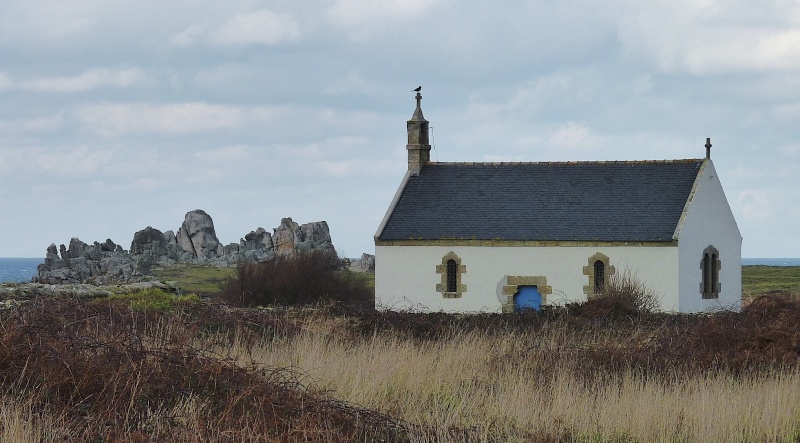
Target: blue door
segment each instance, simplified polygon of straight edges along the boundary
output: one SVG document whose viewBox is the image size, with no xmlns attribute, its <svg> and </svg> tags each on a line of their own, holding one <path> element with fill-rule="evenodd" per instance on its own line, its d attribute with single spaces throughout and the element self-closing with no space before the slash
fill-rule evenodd
<svg viewBox="0 0 800 443">
<path fill-rule="evenodd" d="M 537 287 L 538 286 L 519 286 L 518 291 L 514 298 L 515 311 L 518 312 L 528 309 L 533 309 L 540 312 L 542 299 Z"/>
</svg>

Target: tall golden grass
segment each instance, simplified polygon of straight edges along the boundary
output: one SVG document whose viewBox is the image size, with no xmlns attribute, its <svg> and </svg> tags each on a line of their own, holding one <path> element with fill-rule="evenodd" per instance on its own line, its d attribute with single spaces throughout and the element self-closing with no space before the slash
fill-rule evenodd
<svg viewBox="0 0 800 443">
<path fill-rule="evenodd" d="M 331 331 L 309 331 L 294 337 L 267 340 L 255 346 L 242 344 L 215 349 L 242 362 L 272 367 L 297 367 L 336 398 L 379 410 L 427 429 L 419 441 L 460 441 L 465 435 L 452 435 L 451 429 L 470 429 L 469 437 L 477 441 L 529 441 L 543 438 L 555 441 L 631 441 L 654 442 L 696 441 L 796 441 L 800 433 L 800 371 L 782 369 L 740 376 L 724 371 L 695 374 L 670 373 L 646 374 L 632 370 L 601 374 L 589 381 L 577 374 L 582 359 L 580 348 L 610 339 L 599 334 L 576 335 L 560 324 L 537 333 L 490 336 L 479 332 L 459 333 L 439 341 L 417 342 L 379 334 L 360 341 Z"/>
</svg>

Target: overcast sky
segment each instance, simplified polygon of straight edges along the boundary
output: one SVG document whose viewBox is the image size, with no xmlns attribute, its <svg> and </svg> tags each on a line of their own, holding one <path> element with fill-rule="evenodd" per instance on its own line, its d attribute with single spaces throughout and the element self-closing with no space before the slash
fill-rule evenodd
<svg viewBox="0 0 800 443">
<path fill-rule="evenodd" d="M 705 137 L 712 137 L 712 157 L 742 234 L 744 257 L 800 257 L 800 3 L 796 0 L 612 0 L 466 1 L 450 0 L 122 1 L 2 0 L 0 8 L 0 257 L 43 257 L 48 244 L 68 243 L 72 236 L 89 243 L 110 239 L 128 249 L 134 233 L 148 226 L 176 231 L 188 211 L 201 208 L 212 216 L 220 242 L 231 244 L 259 226 L 271 231 L 286 216 L 299 223 L 326 220 L 339 253 L 352 258 L 374 250 L 374 234 L 406 170 L 406 124 L 415 107 L 412 88 L 423 85 L 423 111 L 432 128 L 435 147 L 431 159 L 442 161 L 551 161 L 703 158 Z"/>
</svg>

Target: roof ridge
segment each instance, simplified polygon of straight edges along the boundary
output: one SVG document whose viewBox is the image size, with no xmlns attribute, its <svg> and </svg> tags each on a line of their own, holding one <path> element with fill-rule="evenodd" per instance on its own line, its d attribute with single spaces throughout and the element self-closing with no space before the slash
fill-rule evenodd
<svg viewBox="0 0 800 443">
<path fill-rule="evenodd" d="M 544 161 L 536 162 L 532 161 L 526 162 L 521 161 L 495 162 L 438 162 L 438 161 L 426 163 L 426 165 L 431 165 L 477 166 L 526 165 L 567 165 L 618 164 L 669 164 L 690 163 L 701 162 L 705 159 L 694 158 L 689 159 L 653 160 L 607 160 L 585 161 Z"/>
</svg>

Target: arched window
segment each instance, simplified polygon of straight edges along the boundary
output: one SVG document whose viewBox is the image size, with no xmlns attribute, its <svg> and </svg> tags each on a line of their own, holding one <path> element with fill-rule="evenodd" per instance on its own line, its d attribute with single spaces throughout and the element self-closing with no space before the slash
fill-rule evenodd
<svg viewBox="0 0 800 443">
<path fill-rule="evenodd" d="M 603 292 L 605 287 L 605 265 L 602 260 L 598 260 L 594 262 L 594 290 L 597 295 Z"/>
<path fill-rule="evenodd" d="M 703 253 L 703 257 L 701 261 L 701 265 L 702 279 L 700 285 L 700 291 L 703 299 L 714 299 L 718 298 L 721 291 L 721 285 L 719 279 L 719 274 L 721 267 L 721 262 L 719 258 L 719 252 L 712 246 L 708 246 Z"/>
<path fill-rule="evenodd" d="M 717 288 L 718 286 L 719 275 L 717 255 L 716 253 L 712 253 L 711 258 L 711 265 L 710 263 L 711 271 L 710 277 L 711 283 L 711 292 L 718 292 Z"/>
<path fill-rule="evenodd" d="M 447 292 L 453 293 L 457 292 L 457 275 L 458 277 L 457 268 L 457 262 L 453 259 L 449 259 L 446 264 L 447 268 L 446 272 L 447 272 L 446 278 L 447 284 Z"/>
<path fill-rule="evenodd" d="M 588 258 L 586 266 L 583 266 L 583 275 L 587 276 L 586 284 L 583 287 L 583 291 L 587 298 L 591 298 L 603 294 L 608 284 L 615 274 L 615 267 L 610 263 L 610 258 L 601 252 L 597 252 Z"/>
<path fill-rule="evenodd" d="M 711 261 L 709 253 L 705 253 L 703 257 L 702 267 L 703 271 L 702 284 L 702 290 L 703 294 L 707 294 L 712 292 L 711 277 Z"/>
<path fill-rule="evenodd" d="M 436 273 L 441 276 L 440 282 L 436 284 L 436 291 L 442 294 L 443 298 L 461 298 L 467 290 L 467 285 L 462 282 L 462 275 L 467 272 L 466 264 L 465 266 L 460 258 L 452 251 L 442 257 L 441 264 L 436 265 Z"/>
</svg>

